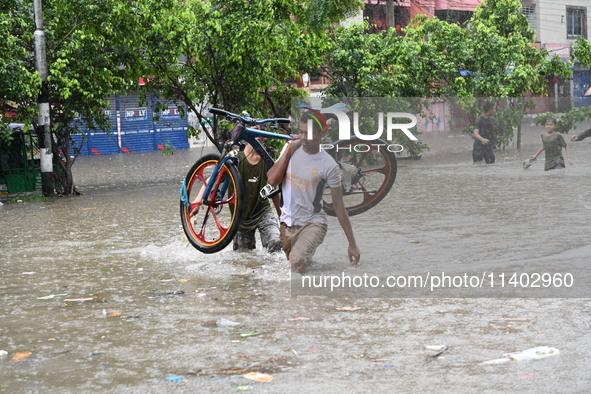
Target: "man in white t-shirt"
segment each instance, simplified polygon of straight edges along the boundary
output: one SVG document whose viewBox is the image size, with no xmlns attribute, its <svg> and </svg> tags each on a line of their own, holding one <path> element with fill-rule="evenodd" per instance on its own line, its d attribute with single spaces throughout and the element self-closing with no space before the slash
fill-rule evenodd
<svg viewBox="0 0 591 394">
<path fill-rule="evenodd" d="M 320 148 L 320 141 L 327 129 L 325 119 L 319 112 L 309 109 L 303 115 L 300 124 L 300 134 L 286 145 L 280 158 L 268 172 L 268 183 L 274 186 L 282 184 L 281 235 L 284 250 L 290 262 L 292 271 L 302 273 L 307 272 L 307 264 L 317 248 L 323 241 L 327 231 L 327 223 L 326 216 L 322 208 L 322 195 L 326 185 L 330 188 L 334 208 L 339 222 L 345 233 L 349 244 L 348 251 L 350 262 L 355 265 L 359 262 L 360 252 L 357 246 L 348 215 L 344 207 L 339 166 L 331 156 Z M 312 123 L 313 139 L 308 139 L 308 122 Z"/>
</svg>

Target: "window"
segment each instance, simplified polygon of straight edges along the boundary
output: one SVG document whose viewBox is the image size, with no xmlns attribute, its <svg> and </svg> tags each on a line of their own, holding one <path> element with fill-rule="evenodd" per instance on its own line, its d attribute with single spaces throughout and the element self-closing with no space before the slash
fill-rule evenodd
<svg viewBox="0 0 591 394">
<path fill-rule="evenodd" d="M 579 36 L 587 38 L 587 24 L 586 7 L 576 7 L 567 7 L 566 9 L 567 39 L 573 39 Z"/>
<path fill-rule="evenodd" d="M 535 30 L 537 28 L 535 12 L 535 4 L 522 4 L 521 12 L 527 19 L 529 23 L 530 29 Z"/>
</svg>

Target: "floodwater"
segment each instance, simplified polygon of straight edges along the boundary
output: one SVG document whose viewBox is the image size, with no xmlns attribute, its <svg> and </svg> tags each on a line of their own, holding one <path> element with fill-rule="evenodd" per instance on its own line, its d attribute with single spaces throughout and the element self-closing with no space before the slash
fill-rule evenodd
<svg viewBox="0 0 591 394">
<path fill-rule="evenodd" d="M 446 134 L 426 134 L 422 139 L 433 148 L 418 161 L 400 160 L 395 187 L 377 207 L 351 219 L 362 256 L 358 268 L 347 264 L 345 236 L 333 217 L 327 235 L 309 275 L 339 274 L 380 276 L 450 272 L 527 274 L 528 278 L 541 269 L 573 276 L 578 287 L 496 288 L 487 293 L 480 288 L 461 287 L 427 293 L 409 289 L 342 289 L 334 294 L 319 288 L 301 295 L 329 297 L 292 298 L 302 277 L 295 273 L 292 282 L 285 257 L 262 252 L 201 254 L 183 243 L 178 212 L 180 180 L 205 150 L 191 149 L 167 157 L 158 152 L 80 158 L 75 165 L 75 178 L 84 196 L 42 202 L 6 203 L 0 209 L 2 232 L 0 236 L 0 349 L 8 354 L 0 358 L 0 392 L 227 393 L 241 389 L 256 393 L 325 392 L 329 393 L 426 392 L 461 393 L 533 392 L 584 393 L 591 389 L 588 359 L 591 352 L 591 307 L 586 266 L 591 260 L 591 243 L 588 235 L 591 212 L 591 146 L 588 141 L 570 143 L 574 164 L 565 170 L 544 172 L 542 161 L 523 171 L 520 162 L 538 150 L 540 129 L 526 129 L 523 150 L 497 151 L 497 164 L 472 166 L 470 137 Z M 557 347 L 561 354 L 538 360 L 514 361 L 498 365 L 480 365 L 485 361 L 539 346 Z M 249 372 L 267 373 L 275 379 L 264 383 L 242 377 Z M 437 344 L 448 348 L 441 354 L 425 347 Z M 220 318 L 241 324 L 236 327 L 222 326 Z"/>
</svg>

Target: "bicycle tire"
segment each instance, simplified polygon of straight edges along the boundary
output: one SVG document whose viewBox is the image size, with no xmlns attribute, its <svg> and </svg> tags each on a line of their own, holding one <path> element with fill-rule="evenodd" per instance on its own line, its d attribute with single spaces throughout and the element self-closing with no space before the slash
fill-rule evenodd
<svg viewBox="0 0 591 394">
<path fill-rule="evenodd" d="M 218 154 L 208 154 L 199 159 L 192 167 L 186 176 L 183 187 L 186 192 L 185 197 L 181 191 L 180 214 L 184 232 L 190 244 L 198 250 L 207 254 L 213 253 L 223 250 L 233 239 L 240 225 L 244 203 L 243 185 L 238 169 L 231 161 L 227 161 L 220 170 L 217 180 L 212 189 L 215 194 L 214 202 L 209 205 L 201 205 L 201 198 L 195 201 L 212 173 L 214 167 L 222 157 Z M 198 213 L 193 216 L 189 215 L 195 206 L 200 206 Z"/>
<path fill-rule="evenodd" d="M 343 200 L 349 216 L 354 216 L 362 213 L 372 208 L 382 201 L 392 188 L 397 174 L 397 163 L 395 153 L 388 150 L 388 144 L 382 140 L 365 141 L 355 137 L 350 139 L 337 141 L 331 149 L 326 151 L 340 164 L 343 186 Z M 337 216 L 330 199 L 330 190 L 324 193 L 323 204 L 323 209 L 330 216 Z M 352 171 L 357 171 L 356 177 L 352 176 L 350 184 L 346 184 L 347 178 Z M 364 147 L 358 150 L 354 147 L 362 145 Z M 367 152 L 362 151 L 368 148 Z"/>
</svg>

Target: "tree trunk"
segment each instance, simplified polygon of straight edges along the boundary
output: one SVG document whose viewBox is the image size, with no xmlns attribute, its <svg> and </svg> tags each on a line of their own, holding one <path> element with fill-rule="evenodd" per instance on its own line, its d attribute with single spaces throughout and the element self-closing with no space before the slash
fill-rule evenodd
<svg viewBox="0 0 591 394">
<path fill-rule="evenodd" d="M 388 29 L 393 28 L 395 29 L 395 21 L 394 4 L 394 0 L 386 0 L 386 19 L 387 27 Z"/>
<path fill-rule="evenodd" d="M 53 147 L 53 152 L 54 162 L 58 165 L 54 165 L 53 177 L 56 182 L 56 191 L 58 195 L 65 196 L 70 196 L 81 195 L 82 193 L 76 188 L 72 171 L 74 160 L 71 156 L 70 133 L 69 131 L 61 131 L 64 133 L 61 137 L 55 134 L 52 138 L 59 142 Z"/>
<path fill-rule="evenodd" d="M 522 122 L 518 125 L 517 130 L 517 137 L 516 146 L 517 150 L 521 150 L 521 132 L 522 130 L 521 125 L 523 122 L 523 117 L 525 113 L 525 99 L 521 99 L 523 100 L 520 100 L 521 112 L 521 116 Z"/>
</svg>

